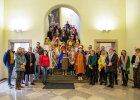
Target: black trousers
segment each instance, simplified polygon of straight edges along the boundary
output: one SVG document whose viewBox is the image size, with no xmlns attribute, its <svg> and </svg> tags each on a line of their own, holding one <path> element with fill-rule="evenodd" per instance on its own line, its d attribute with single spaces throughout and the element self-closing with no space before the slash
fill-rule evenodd
<svg viewBox="0 0 140 100">
<path fill-rule="evenodd" d="M 76 76 L 80 77 L 84 74 L 80 73 Z"/>
<path fill-rule="evenodd" d="M 89 78 L 90 76 L 90 69 L 88 65 L 86 67 L 86 77 Z"/>
<path fill-rule="evenodd" d="M 122 70 L 122 75 L 123 85 L 127 86 L 128 80 L 128 74 L 126 74 L 125 70 Z"/>
<path fill-rule="evenodd" d="M 70 69 L 69 67 L 70 71 L 74 71 L 74 65 L 71 65 L 70 63 Z"/>
<path fill-rule="evenodd" d="M 107 72 L 106 74 L 104 67 L 102 70 L 101 68 L 100 77 L 100 83 L 104 83 L 103 82 L 107 83 Z"/>
<path fill-rule="evenodd" d="M 140 89 L 140 66 L 137 67 L 139 68 L 133 68 L 133 74 L 134 82 L 134 86 L 139 87 Z"/>
<path fill-rule="evenodd" d="M 117 70 L 114 74 L 115 83 L 116 82 L 118 82 L 118 72 Z"/>
<path fill-rule="evenodd" d="M 96 80 L 95 71 L 95 67 L 92 68 L 94 69 L 90 69 L 90 83 L 95 84 L 95 78 Z"/>
<path fill-rule="evenodd" d="M 95 80 L 96 84 L 98 81 L 99 71 L 98 70 L 98 66 L 95 66 Z"/>
<path fill-rule="evenodd" d="M 109 75 L 109 84 L 110 86 L 114 86 L 114 72 L 110 72 L 106 73 Z"/>
</svg>

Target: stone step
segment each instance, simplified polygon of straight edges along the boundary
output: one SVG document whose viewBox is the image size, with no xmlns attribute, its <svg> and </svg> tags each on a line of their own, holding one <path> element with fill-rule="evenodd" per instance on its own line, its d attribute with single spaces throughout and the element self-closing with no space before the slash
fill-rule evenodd
<svg viewBox="0 0 140 100">
<path fill-rule="evenodd" d="M 62 75 L 62 70 L 57 68 L 55 68 L 54 71 L 54 75 L 52 75 L 48 74 L 46 80 L 48 81 L 46 82 L 53 83 L 86 83 L 90 81 L 88 80 L 87 80 L 85 76 L 83 76 L 83 80 L 82 81 L 78 81 L 77 76 L 75 75 L 70 75 L 70 74 L 69 70 L 67 74 L 69 75 Z M 42 78 L 40 78 L 40 80 L 36 82 L 41 82 L 42 80 Z"/>
<path fill-rule="evenodd" d="M 85 80 L 85 76 L 83 76 L 83 80 L 82 81 L 78 81 L 77 76 L 75 75 L 71 76 L 73 75 L 48 75 L 47 78 L 47 82 L 61 83 L 75 83 L 80 82 L 84 83 L 90 81 L 86 79 Z"/>
</svg>

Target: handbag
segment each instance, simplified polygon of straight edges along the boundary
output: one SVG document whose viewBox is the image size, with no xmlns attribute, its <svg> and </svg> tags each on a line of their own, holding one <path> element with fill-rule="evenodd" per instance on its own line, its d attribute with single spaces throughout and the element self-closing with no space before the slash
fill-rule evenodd
<svg viewBox="0 0 140 100">
<path fill-rule="evenodd" d="M 133 68 L 137 68 L 139 66 L 135 66 L 133 63 L 132 66 Z"/>
<path fill-rule="evenodd" d="M 24 65 L 20 65 L 21 68 L 24 69 L 25 69 L 25 66 Z"/>
<path fill-rule="evenodd" d="M 123 64 L 121 64 L 120 67 L 123 68 Z"/>
</svg>

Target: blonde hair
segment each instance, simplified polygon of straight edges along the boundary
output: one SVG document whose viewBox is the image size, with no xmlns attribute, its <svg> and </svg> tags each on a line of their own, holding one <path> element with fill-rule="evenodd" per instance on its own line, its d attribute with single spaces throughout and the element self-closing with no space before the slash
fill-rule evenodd
<svg viewBox="0 0 140 100">
<path fill-rule="evenodd" d="M 107 52 L 104 50 L 102 50 L 101 53 L 102 56 L 104 51 L 105 52 L 105 56 Z"/>
<path fill-rule="evenodd" d="M 16 52 L 17 54 L 21 54 L 19 52 L 20 48 L 22 51 L 22 48 L 20 47 L 19 46 Z M 22 55 L 22 52 L 21 53 Z"/>
</svg>

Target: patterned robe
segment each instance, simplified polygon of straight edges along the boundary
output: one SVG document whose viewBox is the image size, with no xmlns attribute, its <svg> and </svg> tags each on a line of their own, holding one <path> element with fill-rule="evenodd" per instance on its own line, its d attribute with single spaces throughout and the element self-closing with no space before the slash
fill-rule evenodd
<svg viewBox="0 0 140 100">
<path fill-rule="evenodd" d="M 76 56 L 76 74 L 81 74 L 79 73 L 85 74 L 86 58 L 85 55 L 83 52 L 78 52 Z"/>
<path fill-rule="evenodd" d="M 55 68 L 56 65 L 57 67 L 56 56 L 54 51 L 49 51 L 48 56 L 49 54 L 50 62 L 50 68 Z"/>
</svg>

